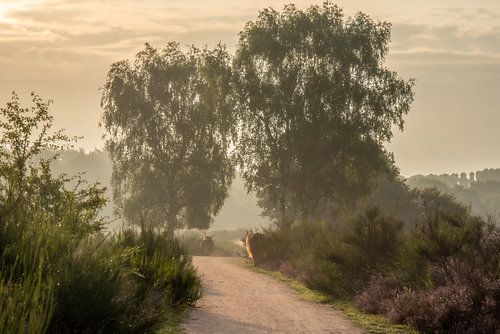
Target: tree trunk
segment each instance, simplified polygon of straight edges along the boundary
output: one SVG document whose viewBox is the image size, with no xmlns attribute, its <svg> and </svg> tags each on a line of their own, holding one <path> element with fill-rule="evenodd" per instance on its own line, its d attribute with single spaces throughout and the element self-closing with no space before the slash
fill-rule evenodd
<svg viewBox="0 0 500 334">
<path fill-rule="evenodd" d="M 283 230 L 289 230 L 291 227 L 291 222 L 287 214 L 286 202 L 287 188 L 288 188 L 287 183 L 288 172 L 285 169 L 285 165 L 283 161 L 280 161 L 280 197 L 279 201 L 280 219 L 280 228 Z"/>
<path fill-rule="evenodd" d="M 291 224 L 290 220 L 287 216 L 286 207 L 286 194 L 284 189 L 283 188 L 280 192 L 280 228 L 283 230 L 289 230 L 291 226 Z"/>
<path fill-rule="evenodd" d="M 178 224 L 177 219 L 177 214 L 174 212 L 172 212 L 176 210 L 168 209 L 164 211 L 166 211 L 166 224 L 165 229 L 170 237 L 173 237 Z"/>
</svg>

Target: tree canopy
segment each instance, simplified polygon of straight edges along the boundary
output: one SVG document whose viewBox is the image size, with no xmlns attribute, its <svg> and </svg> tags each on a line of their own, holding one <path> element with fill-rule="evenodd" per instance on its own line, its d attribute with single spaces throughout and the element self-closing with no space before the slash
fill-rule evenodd
<svg viewBox="0 0 500 334">
<path fill-rule="evenodd" d="M 234 170 L 228 151 L 232 131 L 231 72 L 229 55 L 221 44 L 212 50 L 191 47 L 184 53 L 177 43 L 169 43 L 165 49 L 159 51 L 147 44 L 144 50 L 138 53 L 133 64 L 123 61 L 113 64 L 109 72 L 103 89 L 102 104 L 104 110 L 103 123 L 109 134 L 107 144 L 113 163 L 113 181 L 115 202 L 119 204 L 120 211 L 130 222 L 142 217 L 159 224 L 165 223 L 172 229 L 184 225 L 188 227 L 207 228 L 227 197 Z"/>
<path fill-rule="evenodd" d="M 413 81 L 400 79 L 396 72 L 387 69 L 384 65 L 390 39 L 390 23 L 376 22 L 361 12 L 347 19 L 339 7 L 327 2 L 320 6 L 312 6 L 303 11 L 289 4 L 280 12 L 270 9 L 261 10 L 257 20 L 249 22 L 241 33 L 234 61 L 236 110 L 239 118 L 239 139 L 237 143 L 238 160 L 248 188 L 257 192 L 266 204 L 268 213 L 286 227 L 290 224 L 291 216 L 298 213 L 302 217 L 315 216 L 326 202 L 336 201 L 345 205 L 368 194 L 379 174 L 394 175 L 396 171 L 391 154 L 384 149 L 383 144 L 391 139 L 393 125 L 403 128 L 403 116 L 408 112 L 413 99 Z"/>
</svg>

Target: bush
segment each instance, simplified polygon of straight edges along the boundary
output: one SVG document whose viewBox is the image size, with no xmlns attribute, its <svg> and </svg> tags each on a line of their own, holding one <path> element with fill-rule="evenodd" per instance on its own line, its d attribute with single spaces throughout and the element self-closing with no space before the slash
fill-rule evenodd
<svg viewBox="0 0 500 334">
<path fill-rule="evenodd" d="M 148 294 L 161 291 L 168 307 L 181 307 L 184 305 L 193 305 L 196 300 L 201 297 L 201 285 L 191 262 L 191 257 L 187 256 L 185 251 L 180 242 L 176 239 L 167 231 L 159 231 L 152 227 L 143 227 L 139 233 L 129 229 L 125 232 L 127 241 L 127 245 L 133 252 L 128 265 L 133 274 L 134 280 L 139 287 L 139 293 L 137 297 L 146 299 Z M 117 237 L 120 243 L 121 236 Z"/>
<path fill-rule="evenodd" d="M 387 306 L 391 303 L 393 298 L 403 290 L 402 282 L 393 276 L 374 275 L 365 289 L 355 297 L 355 304 L 357 307 L 365 312 L 373 314 L 383 314 L 387 313 Z"/>
<path fill-rule="evenodd" d="M 200 297 L 200 284 L 190 258 L 171 234 L 144 228 L 139 232 L 132 230 L 125 231 L 119 236 L 106 236 L 102 233 L 103 221 L 97 217 L 104 203 L 104 189 L 96 185 L 88 185 L 77 178 L 69 178 L 64 175 L 54 178 L 50 171 L 50 160 L 39 158 L 43 150 L 63 148 L 69 138 L 58 132 L 49 135 L 52 119 L 48 112 L 48 105 L 34 95 L 34 108 L 22 109 L 16 95 L 6 108 L 0 108 L 0 333 L 42 333 L 46 331 L 57 333 L 142 333 L 158 328 Z M 77 185 L 69 190 L 66 185 L 71 179 Z M 62 146 L 57 144 L 58 139 L 63 142 Z"/>
<path fill-rule="evenodd" d="M 473 215 L 464 207 L 456 203 L 448 196 L 442 196 L 437 192 L 429 190 L 423 193 L 423 207 L 422 218 L 411 233 L 406 236 L 390 271 L 379 277 L 372 279 L 371 283 L 356 296 L 357 305 L 366 311 L 384 314 L 394 322 L 403 322 L 425 332 L 448 333 L 493 333 L 500 325 L 500 302 L 499 298 L 500 274 L 500 230 L 490 221 Z"/>
<path fill-rule="evenodd" d="M 121 280 L 122 270 L 119 263 L 113 263 L 104 252 L 92 245 L 83 245 L 81 250 L 74 252 L 56 265 L 58 269 L 54 274 L 57 286 L 55 293 L 56 308 L 49 327 L 49 332 L 60 333 L 68 333 L 81 332 L 94 333 L 117 332 L 122 328 L 121 319 L 127 308 L 120 300 L 122 287 Z"/>
<path fill-rule="evenodd" d="M 313 287 L 326 291 L 331 294 L 344 297 L 352 295 L 368 283 L 372 275 L 389 270 L 402 242 L 401 235 L 402 223 L 393 217 L 385 215 L 376 208 L 367 208 L 364 212 L 351 221 L 344 232 L 332 237 L 326 238 L 326 233 L 316 240 L 314 262 L 318 263 L 307 275 L 309 284 Z"/>
<path fill-rule="evenodd" d="M 412 214 L 413 224 L 404 226 L 398 218 L 387 214 L 376 208 L 367 208 L 354 218 L 348 219 L 337 228 L 321 223 L 302 222 L 294 224 L 290 230 L 269 229 L 264 231 L 266 243 L 277 269 L 288 275 L 299 278 L 309 286 L 335 297 L 354 299 L 356 305 L 365 312 L 382 314 L 394 322 L 405 323 L 425 332 L 448 333 L 494 333 L 500 326 L 500 229 L 491 220 L 472 215 L 467 207 L 459 204 L 450 196 L 431 189 L 412 191 L 407 198 L 412 201 L 404 206 L 416 210 Z"/>
<path fill-rule="evenodd" d="M 406 290 L 399 294 L 387 305 L 386 314 L 389 319 L 395 322 L 404 322 L 424 332 L 441 333 L 495 333 L 500 327 L 500 281 L 484 280 L 481 284 L 473 286 L 456 283 L 423 292 Z"/>
</svg>

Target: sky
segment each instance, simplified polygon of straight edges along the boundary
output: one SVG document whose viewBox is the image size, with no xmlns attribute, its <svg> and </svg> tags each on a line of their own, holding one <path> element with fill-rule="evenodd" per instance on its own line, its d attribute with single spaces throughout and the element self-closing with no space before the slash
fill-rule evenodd
<svg viewBox="0 0 500 334">
<path fill-rule="evenodd" d="M 0 0 L 0 105 L 5 105 L 14 89 L 26 102 L 31 91 L 54 101 L 52 108 L 56 126 L 65 128 L 68 134 L 84 136 L 78 145 L 87 150 L 103 147 L 103 129 L 98 127 L 102 111 L 100 107 L 100 88 L 112 63 L 125 59 L 132 59 L 147 41 L 159 49 L 171 40 L 185 45 L 212 46 L 220 41 L 226 44 L 229 50 L 234 50 L 239 32 L 247 21 L 255 19 L 259 10 L 268 7 L 279 9 L 291 1 L 237 0 L 119 0 Z M 500 0 L 345 0 L 337 2 L 349 16 L 361 10 L 375 19 L 392 22 L 392 40 L 386 66 L 400 73 L 401 78 L 415 78 L 415 102 L 405 120 L 404 132 L 396 131 L 393 140 L 385 146 L 393 152 L 402 175 L 461 172 L 500 167 L 500 16 Z M 297 0 L 295 4 L 301 8 L 322 2 Z"/>
</svg>

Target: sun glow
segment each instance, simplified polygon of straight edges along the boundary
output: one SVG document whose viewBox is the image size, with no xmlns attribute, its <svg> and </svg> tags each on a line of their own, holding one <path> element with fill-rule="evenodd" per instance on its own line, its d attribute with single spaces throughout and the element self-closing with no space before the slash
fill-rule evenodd
<svg viewBox="0 0 500 334">
<path fill-rule="evenodd" d="M 9 23 L 10 21 L 8 16 L 8 12 L 12 9 L 12 5 L 14 4 L 8 3 L 4 3 L 0 2 L 0 23 Z"/>
<path fill-rule="evenodd" d="M 10 16 L 11 12 L 25 9 L 27 5 L 28 2 L 19 0 L 18 1 L 0 0 L 0 23 L 15 23 L 16 20 Z"/>
<path fill-rule="evenodd" d="M 1 22 L 5 20 L 6 10 L 5 5 L 0 3 L 0 22 Z"/>
</svg>

